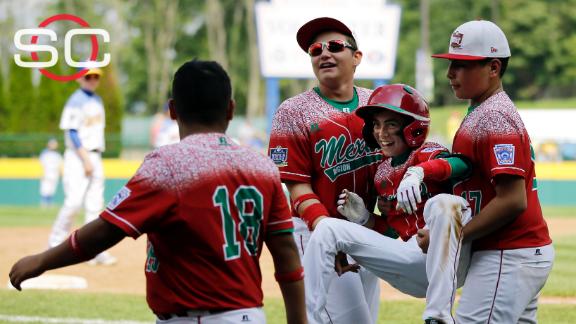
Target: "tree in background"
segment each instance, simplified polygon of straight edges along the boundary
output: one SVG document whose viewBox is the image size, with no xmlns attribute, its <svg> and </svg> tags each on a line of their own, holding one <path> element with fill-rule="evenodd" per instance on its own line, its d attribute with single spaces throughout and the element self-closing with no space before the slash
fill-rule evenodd
<svg viewBox="0 0 576 324">
<path fill-rule="evenodd" d="M 13 60 L 10 65 L 9 82 L 7 86 L 6 99 L 6 112 L 8 112 L 6 119 L 6 123 L 4 131 L 9 133 L 26 132 L 34 131 L 33 125 L 30 122 L 30 112 L 33 106 L 36 93 L 36 89 L 32 83 L 32 70 L 30 69 L 18 67 Z"/>
</svg>

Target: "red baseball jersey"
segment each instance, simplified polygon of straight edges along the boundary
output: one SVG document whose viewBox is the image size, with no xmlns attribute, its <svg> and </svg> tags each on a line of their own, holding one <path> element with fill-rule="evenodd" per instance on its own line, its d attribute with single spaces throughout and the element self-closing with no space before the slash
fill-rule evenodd
<svg viewBox="0 0 576 324">
<path fill-rule="evenodd" d="M 534 155 L 528 134 L 514 104 L 505 92 L 501 92 L 492 96 L 470 112 L 465 118 L 455 136 L 453 146 L 453 152 L 464 155 L 472 161 L 473 172 L 470 178 L 457 184 L 453 188 L 454 194 L 462 196 L 469 201 L 474 216 L 495 197 L 494 177 L 501 174 L 506 174 L 524 177 L 527 200 L 527 207 L 525 211 L 516 217 L 513 221 L 488 235 L 473 242 L 473 249 L 478 250 L 509 249 L 524 248 L 542 246 L 551 243 L 546 222 L 543 218 L 537 192 L 537 184 L 535 172 Z"/>
<path fill-rule="evenodd" d="M 273 119 L 269 148 L 270 157 L 279 168 L 282 180 L 309 183 L 327 209 L 331 216 L 343 218 L 337 211 L 337 198 L 343 189 L 354 191 L 362 197 L 367 205 L 373 207 L 375 202 L 373 189 L 373 179 L 377 165 L 382 159 L 381 153 L 370 149 L 364 142 L 362 135 L 363 120 L 350 111 L 341 111 L 335 108 L 318 95 L 314 90 L 310 90 L 286 100 L 279 107 Z M 360 106 L 366 104 L 372 90 L 356 87 Z"/>
<path fill-rule="evenodd" d="M 396 210 L 396 195 L 397 189 L 408 167 L 414 166 L 427 161 L 433 159 L 442 153 L 449 153 L 448 149 L 436 143 L 427 142 L 411 152 L 407 159 L 403 164 L 396 166 L 392 166 L 392 158 L 386 158 L 379 166 L 375 178 L 375 183 L 379 197 L 385 201 L 386 209 L 383 213 L 387 215 L 386 221 L 389 226 L 393 228 L 404 241 L 406 241 L 416 234 L 418 229 L 422 228 L 426 225 L 423 216 L 424 204 L 428 198 L 439 193 L 445 193 L 449 192 L 450 188 L 448 184 L 431 180 L 427 180 L 422 183 L 421 188 L 422 203 L 418 204 L 418 211 L 414 214 L 407 214 L 400 210 Z"/>
<path fill-rule="evenodd" d="M 205 310 L 236 309 L 262 306 L 261 274 L 258 260 L 266 235 L 293 230 L 289 209 L 282 189 L 278 171 L 274 164 L 265 156 L 236 144 L 226 135 L 218 133 L 189 135 L 179 143 L 159 148 L 148 155 L 134 177 L 114 197 L 100 217 L 122 229 L 127 235 L 136 238 L 145 233 L 148 237 L 147 259 L 145 269 L 147 284 L 147 300 L 150 307 L 155 313 L 171 313 L 187 310 Z"/>
</svg>

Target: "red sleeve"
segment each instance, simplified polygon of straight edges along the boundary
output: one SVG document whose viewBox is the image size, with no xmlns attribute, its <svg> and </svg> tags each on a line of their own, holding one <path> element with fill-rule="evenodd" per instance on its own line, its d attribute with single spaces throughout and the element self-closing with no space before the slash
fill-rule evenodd
<svg viewBox="0 0 576 324">
<path fill-rule="evenodd" d="M 271 205 L 270 216 L 269 215 L 267 234 L 272 234 L 284 232 L 293 232 L 293 224 L 290 211 L 287 200 L 286 196 L 281 185 L 280 180 L 275 181 L 274 188 L 275 188 Z"/>
<path fill-rule="evenodd" d="M 482 173 L 493 179 L 496 175 L 505 174 L 516 175 L 526 177 L 526 171 L 530 162 L 526 157 L 530 157 L 528 144 L 526 144 L 528 138 L 525 129 L 517 127 L 505 114 L 489 114 L 481 124 L 485 127 L 478 142 L 478 152 L 488 156 L 483 161 L 481 167 Z"/>
<path fill-rule="evenodd" d="M 310 152 L 309 134 L 305 124 L 298 112 L 298 107 L 292 107 L 290 99 L 281 104 L 273 119 L 272 128 L 269 145 L 269 156 L 279 169 L 282 180 L 290 180 L 300 182 L 310 183 L 310 177 L 312 169 L 312 152 Z"/>
<path fill-rule="evenodd" d="M 157 156 L 151 154 L 144 162 L 136 174 L 112 199 L 108 204 L 106 208 L 100 215 L 101 218 L 117 226 L 130 236 L 136 238 L 152 229 L 156 228 L 170 213 L 174 212 L 177 202 L 177 195 L 169 185 L 160 183 L 155 179 L 149 177 L 146 171 L 151 168 L 166 168 Z"/>
</svg>

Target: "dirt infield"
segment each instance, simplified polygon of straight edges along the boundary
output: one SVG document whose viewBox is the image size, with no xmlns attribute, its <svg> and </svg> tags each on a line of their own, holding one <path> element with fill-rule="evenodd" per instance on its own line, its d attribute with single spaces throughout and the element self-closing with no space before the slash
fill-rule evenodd
<svg viewBox="0 0 576 324">
<path fill-rule="evenodd" d="M 88 288 L 84 291 L 95 292 L 138 294 L 145 295 L 144 263 L 146 258 L 146 239 L 142 237 L 135 241 L 128 237 L 109 251 L 119 259 L 118 263 L 112 266 L 91 266 L 87 264 L 82 264 L 62 269 L 51 271 L 52 274 L 74 275 L 84 277 L 88 282 Z M 5 288 L 8 282 L 8 275 L 11 265 L 22 256 L 39 252 L 46 248 L 50 228 L 44 227 L 31 227 L 29 228 L 0 228 L 0 269 L 1 287 Z M 280 292 L 273 276 L 273 263 L 266 248 L 261 258 L 261 264 L 263 276 L 263 286 L 265 297 L 280 297 Z M 576 219 L 558 219 L 547 220 L 553 238 L 576 233 Z M 413 297 L 402 294 L 381 281 L 382 289 L 382 297 L 387 300 L 408 299 Z"/>
</svg>

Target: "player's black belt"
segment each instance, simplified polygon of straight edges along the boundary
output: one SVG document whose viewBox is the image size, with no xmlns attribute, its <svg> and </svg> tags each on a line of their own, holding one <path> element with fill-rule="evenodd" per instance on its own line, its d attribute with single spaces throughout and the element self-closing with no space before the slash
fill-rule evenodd
<svg viewBox="0 0 576 324">
<path fill-rule="evenodd" d="M 101 150 L 97 149 L 92 149 L 94 150 L 90 150 L 89 152 L 96 153 L 102 153 Z"/>
<path fill-rule="evenodd" d="M 174 313 L 155 313 L 159 320 L 167 320 L 178 317 L 195 317 L 212 315 L 232 310 L 230 309 L 223 309 L 221 310 L 192 310 L 182 311 Z"/>
</svg>

